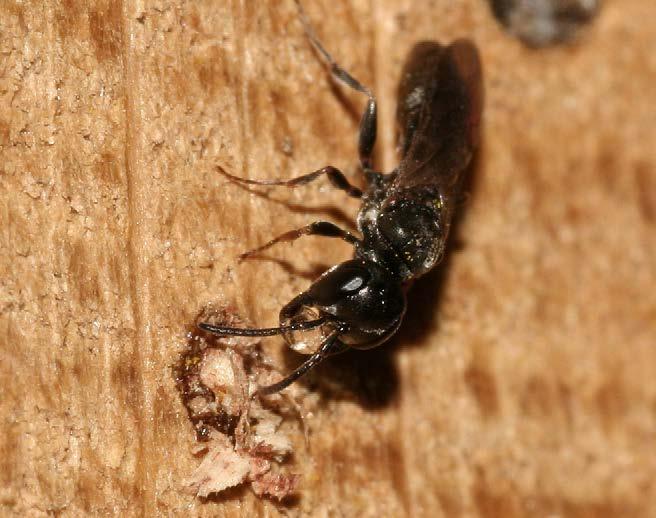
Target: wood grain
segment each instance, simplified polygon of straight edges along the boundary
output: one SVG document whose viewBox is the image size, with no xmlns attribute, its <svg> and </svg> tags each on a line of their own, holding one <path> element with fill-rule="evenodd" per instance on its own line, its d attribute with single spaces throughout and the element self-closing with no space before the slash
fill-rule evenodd
<svg viewBox="0 0 656 518">
<path fill-rule="evenodd" d="M 289 265 L 267 260 L 236 265 L 236 255 L 273 235 L 316 219 L 330 219 L 346 227 L 359 205 L 327 187 L 252 193 L 217 176 L 215 165 L 250 178 L 290 177 L 331 163 L 356 177 L 357 114 L 363 99 L 335 89 L 304 37 L 292 2 L 59 1 L 25 2 L 10 0 L 0 4 L 0 201 L 1 205 L 0 306 L 0 514 L 7 516 L 155 515 L 242 516 L 290 514 L 320 516 L 645 516 L 656 507 L 656 193 L 656 106 L 652 100 L 656 76 L 656 4 L 642 0 L 606 0 L 598 18 L 572 46 L 532 51 L 502 31 L 483 1 L 338 0 L 304 2 L 320 36 L 340 62 L 377 93 L 382 105 L 377 159 L 386 170 L 394 166 L 395 89 L 405 52 L 419 39 L 473 38 L 481 49 L 485 75 L 484 144 L 447 263 L 412 289 L 410 313 L 397 339 L 381 350 L 344 356 L 321 368 L 313 380 L 318 387 L 308 448 L 299 437 L 294 469 L 305 477 L 299 498 L 286 507 L 239 490 L 203 503 L 184 492 L 183 482 L 198 461 L 192 457 L 193 435 L 170 372 L 196 314 L 209 304 L 228 304 L 254 322 L 271 326 L 281 305 L 306 286 L 314 273 L 349 256 L 348 246 L 311 237 L 274 253 Z M 288 368 L 280 340 L 270 339 L 265 351 Z"/>
</svg>

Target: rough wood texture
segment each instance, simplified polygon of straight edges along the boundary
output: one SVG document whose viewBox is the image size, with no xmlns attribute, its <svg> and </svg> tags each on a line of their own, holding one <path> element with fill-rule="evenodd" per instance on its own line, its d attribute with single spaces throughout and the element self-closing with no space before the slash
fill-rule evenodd
<svg viewBox="0 0 656 518">
<path fill-rule="evenodd" d="M 194 316 L 208 303 L 230 303 L 253 322 L 273 324 L 278 308 L 309 281 L 271 260 L 235 265 L 235 255 L 272 235 L 321 217 L 341 221 L 357 211 L 357 203 L 330 189 L 307 188 L 256 197 L 215 174 L 216 163 L 250 178 L 288 177 L 329 163 L 355 173 L 358 96 L 336 93 L 302 33 L 292 2 L 61 1 L 23 2 L 10 0 L 0 3 L 0 187 L 1 213 L 0 350 L 0 514 L 6 516 L 77 515 L 274 515 L 285 510 L 242 491 L 203 504 L 182 491 L 182 482 L 197 462 L 189 452 L 194 440 L 170 373 Z M 608 0 L 589 30 L 574 46 L 532 52 L 504 33 L 483 1 L 307 0 L 307 8 L 322 38 L 341 63 L 376 91 L 382 104 L 378 161 L 392 168 L 394 91 L 404 55 L 417 39 L 473 38 L 480 46 L 485 72 L 484 147 L 448 263 L 413 289 L 409 318 L 394 342 L 380 351 L 350 355 L 320 369 L 318 380 L 343 388 L 326 390 L 311 420 L 310 450 L 299 447 L 294 466 L 304 475 L 303 492 L 289 512 L 319 516 L 645 516 L 656 507 L 656 111 L 655 93 L 656 3 L 644 0 Z M 274 253 L 305 274 L 348 257 L 346 245 L 309 238 Z M 267 350 L 282 363 L 280 339 L 266 341 Z"/>
</svg>

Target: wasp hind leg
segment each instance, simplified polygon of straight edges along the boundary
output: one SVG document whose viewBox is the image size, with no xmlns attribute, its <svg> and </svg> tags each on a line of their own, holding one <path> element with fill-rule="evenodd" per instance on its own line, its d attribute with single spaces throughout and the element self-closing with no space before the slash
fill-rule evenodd
<svg viewBox="0 0 656 518">
<path fill-rule="evenodd" d="M 361 117 L 358 146 L 360 162 L 364 171 L 372 171 L 372 155 L 377 133 L 377 102 L 371 90 L 362 84 L 347 71 L 340 66 L 326 49 L 316 35 L 304 10 L 299 0 L 296 0 L 300 18 L 307 36 L 313 46 L 327 64 L 333 77 L 338 81 L 356 91 L 365 94 L 369 100 Z"/>
</svg>

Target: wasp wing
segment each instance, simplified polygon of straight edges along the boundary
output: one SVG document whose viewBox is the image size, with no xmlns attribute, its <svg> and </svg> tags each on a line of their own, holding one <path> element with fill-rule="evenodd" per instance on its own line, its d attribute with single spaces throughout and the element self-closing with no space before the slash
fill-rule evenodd
<svg viewBox="0 0 656 518">
<path fill-rule="evenodd" d="M 419 188 L 436 189 L 446 195 L 445 188 L 457 186 L 472 157 L 479 140 L 479 130 L 482 101 L 481 68 L 476 47 L 469 40 L 458 40 L 446 47 L 434 42 L 421 42 L 415 46 L 405 64 L 399 88 L 399 104 L 397 110 L 397 120 L 400 136 L 399 146 L 402 158 L 390 192 Z"/>
</svg>

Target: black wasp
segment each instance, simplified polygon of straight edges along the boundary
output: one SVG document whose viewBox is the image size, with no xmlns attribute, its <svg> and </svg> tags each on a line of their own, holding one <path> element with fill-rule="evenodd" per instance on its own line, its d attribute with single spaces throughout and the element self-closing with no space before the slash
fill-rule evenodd
<svg viewBox="0 0 656 518">
<path fill-rule="evenodd" d="M 376 136 L 377 106 L 372 92 L 338 65 L 316 37 L 298 1 L 301 19 L 310 42 L 326 61 L 335 79 L 369 98 L 360 122 L 359 155 L 366 187 L 364 191 L 352 185 L 338 169 L 329 166 L 290 180 L 253 181 L 233 176 L 222 170 L 223 174 L 238 182 L 256 185 L 300 186 L 325 175 L 336 188 L 362 200 L 357 222 L 361 237 L 346 231 L 329 222 L 319 221 L 277 237 L 266 244 L 241 256 L 247 258 L 280 242 L 289 242 L 307 234 L 342 239 L 355 246 L 354 258 L 331 268 L 314 281 L 308 290 L 300 294 L 283 307 L 279 315 L 279 328 L 233 328 L 201 323 L 200 328 L 216 335 L 267 336 L 282 334 L 290 346 L 297 342 L 297 333 L 319 330 L 321 338 L 320 345 L 306 361 L 281 381 L 258 389 L 259 394 L 272 394 L 285 388 L 327 357 L 350 349 L 370 349 L 388 340 L 398 330 L 406 309 L 406 291 L 413 280 L 429 271 L 441 260 L 465 171 L 477 146 L 482 99 L 480 62 L 476 48 L 469 40 L 458 40 L 447 46 L 432 42 L 420 42 L 414 47 L 406 61 L 399 86 L 399 102 L 396 115 L 399 133 L 400 165 L 389 174 L 373 171 L 371 159 Z"/>
</svg>

